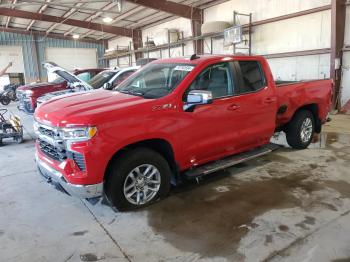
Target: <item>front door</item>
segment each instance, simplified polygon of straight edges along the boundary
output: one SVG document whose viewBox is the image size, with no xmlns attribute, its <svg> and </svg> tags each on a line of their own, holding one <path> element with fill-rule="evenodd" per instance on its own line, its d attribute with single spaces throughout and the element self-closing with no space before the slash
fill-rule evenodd
<svg viewBox="0 0 350 262">
<path fill-rule="evenodd" d="M 182 145 L 184 155 L 191 156 L 187 160 L 192 166 L 201 164 L 221 157 L 228 154 L 234 148 L 239 147 L 239 141 L 237 141 L 237 136 L 240 126 L 237 122 L 237 114 L 235 114 L 234 101 L 235 101 L 234 90 L 233 67 L 233 63 L 226 62 L 209 66 L 201 72 L 186 91 L 185 95 L 192 90 L 204 90 L 211 91 L 213 95 L 213 103 L 211 104 L 197 106 L 192 112 L 181 112 L 181 123 L 182 127 L 180 132 L 177 136 L 179 141 Z"/>
</svg>

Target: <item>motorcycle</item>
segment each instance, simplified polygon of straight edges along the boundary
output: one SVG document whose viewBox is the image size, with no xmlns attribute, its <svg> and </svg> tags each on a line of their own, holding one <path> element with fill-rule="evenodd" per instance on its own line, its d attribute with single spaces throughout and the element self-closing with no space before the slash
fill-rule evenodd
<svg viewBox="0 0 350 262">
<path fill-rule="evenodd" d="M 8 111 L 7 109 L 0 109 L 0 146 L 4 144 L 2 144 L 3 139 L 7 138 L 11 138 L 18 143 L 22 143 L 23 141 L 23 126 L 21 125 L 21 121 L 19 117 L 14 115 L 10 115 L 9 119 L 6 119 L 5 116 Z"/>
<path fill-rule="evenodd" d="M 9 84 L 4 87 L 4 91 L 5 93 L 3 94 L 9 97 L 11 101 L 16 101 L 18 100 L 16 94 L 16 92 L 17 88 L 21 85 L 15 84 Z"/>
</svg>

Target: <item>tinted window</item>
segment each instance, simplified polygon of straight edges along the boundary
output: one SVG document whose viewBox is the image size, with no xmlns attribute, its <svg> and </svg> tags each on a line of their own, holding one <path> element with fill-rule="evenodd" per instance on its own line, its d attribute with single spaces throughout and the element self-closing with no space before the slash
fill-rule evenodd
<svg viewBox="0 0 350 262">
<path fill-rule="evenodd" d="M 233 89 L 231 76 L 230 71 L 231 69 L 229 63 L 222 63 L 224 64 L 219 64 L 206 68 L 195 80 L 191 85 L 188 91 L 193 90 L 204 90 L 211 91 L 213 95 L 213 98 L 223 97 L 228 96 L 233 94 Z"/>
<path fill-rule="evenodd" d="M 240 93 L 247 93 L 256 91 L 264 87 L 265 85 L 265 79 L 262 71 L 259 62 L 255 61 L 239 61 L 238 63 L 240 68 L 242 79 L 240 86 Z"/>
<path fill-rule="evenodd" d="M 91 86 L 95 89 L 101 88 L 104 84 L 105 83 L 106 83 L 118 72 L 116 71 L 104 71 L 98 74 L 88 81 L 89 85 Z"/>
</svg>

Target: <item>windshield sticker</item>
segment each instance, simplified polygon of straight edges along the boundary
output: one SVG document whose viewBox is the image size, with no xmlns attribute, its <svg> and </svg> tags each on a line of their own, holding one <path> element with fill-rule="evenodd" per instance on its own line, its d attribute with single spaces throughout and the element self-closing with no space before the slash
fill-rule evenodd
<svg viewBox="0 0 350 262">
<path fill-rule="evenodd" d="M 185 66 L 179 65 L 175 67 L 174 70 L 183 71 L 188 71 L 188 72 L 192 71 L 194 67 L 192 66 Z"/>
</svg>

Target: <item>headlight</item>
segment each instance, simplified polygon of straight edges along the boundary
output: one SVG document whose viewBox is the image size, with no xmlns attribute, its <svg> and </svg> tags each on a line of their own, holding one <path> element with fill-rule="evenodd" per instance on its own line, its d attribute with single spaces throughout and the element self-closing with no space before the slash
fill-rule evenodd
<svg viewBox="0 0 350 262">
<path fill-rule="evenodd" d="M 27 97 L 32 96 L 33 92 L 32 90 L 26 90 L 24 93 Z"/>
<path fill-rule="evenodd" d="M 95 135 L 97 132 L 97 128 L 95 127 L 79 127 L 75 128 L 64 128 L 59 131 L 60 132 L 60 136 L 65 140 L 76 141 L 85 141 L 90 139 L 95 136 Z"/>
</svg>

